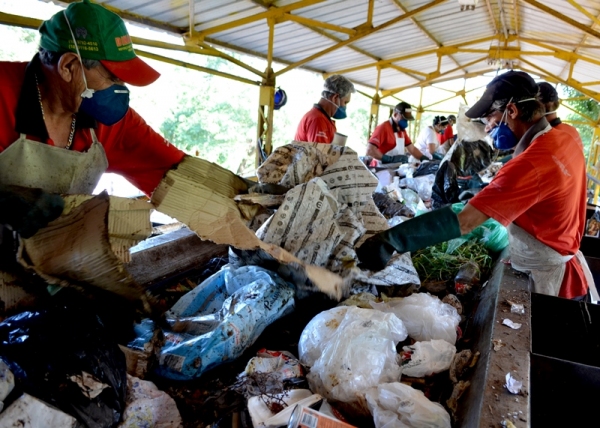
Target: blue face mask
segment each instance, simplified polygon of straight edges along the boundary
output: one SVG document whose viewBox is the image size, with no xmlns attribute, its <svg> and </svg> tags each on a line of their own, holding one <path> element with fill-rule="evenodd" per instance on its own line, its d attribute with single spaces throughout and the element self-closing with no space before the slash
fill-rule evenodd
<svg viewBox="0 0 600 428">
<path fill-rule="evenodd" d="M 492 139 L 495 147 L 501 150 L 506 150 L 514 148 L 518 142 L 514 134 L 505 122 L 501 122 L 499 125 L 492 129 L 489 135 Z"/>
<path fill-rule="evenodd" d="M 336 110 L 332 118 L 337 119 L 343 119 L 347 117 L 346 108 L 346 106 L 341 106 L 336 104 L 332 101 L 324 97 L 320 97 L 328 102 L 329 102 L 335 106 L 336 106 Z"/>
<path fill-rule="evenodd" d="M 84 97 L 79 110 L 89 115 L 101 123 L 109 126 L 114 124 L 121 120 L 125 115 L 129 107 L 129 90 L 123 85 L 114 84 L 105 90 L 94 91 L 91 97 Z"/>
<path fill-rule="evenodd" d="M 347 117 L 346 108 L 345 106 L 338 106 L 336 110 L 336 111 L 332 117 L 335 119 L 343 119 Z"/>
<path fill-rule="evenodd" d="M 408 123 L 407 119 L 402 118 L 402 119 L 397 122 L 399 127 L 403 130 L 404 130 L 408 127 Z"/>
</svg>

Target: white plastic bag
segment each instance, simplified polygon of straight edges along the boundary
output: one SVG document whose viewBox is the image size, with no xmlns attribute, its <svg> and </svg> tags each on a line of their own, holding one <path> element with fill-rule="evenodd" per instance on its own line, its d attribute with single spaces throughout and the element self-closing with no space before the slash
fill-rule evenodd
<svg viewBox="0 0 600 428">
<path fill-rule="evenodd" d="M 451 424 L 450 415 L 439 403 L 431 402 L 422 392 L 402 383 L 395 382 L 380 385 L 369 389 L 366 394 L 368 406 L 373 416 L 376 428 L 450 428 Z"/>
<path fill-rule="evenodd" d="M 418 342 L 410 346 L 403 347 L 402 360 L 403 358 L 402 369 L 402 374 L 407 376 L 416 377 L 422 377 L 431 375 L 449 369 L 454 357 L 456 353 L 456 347 L 452 345 L 444 340 L 430 340 L 432 341 Z"/>
<path fill-rule="evenodd" d="M 331 338 L 336 332 L 349 307 L 347 306 L 339 306 L 319 313 L 307 324 L 302 333 L 298 344 L 299 356 L 300 361 L 306 368 L 311 368 L 319 357 L 322 355 L 323 347 L 329 342 Z"/>
<path fill-rule="evenodd" d="M 379 311 L 347 306 L 345 315 L 334 334 L 326 341 L 319 344 L 322 354 L 315 362 L 307 376 L 311 390 L 331 400 L 350 404 L 358 414 L 368 414 L 364 394 L 367 389 L 381 383 L 398 381 L 401 373 L 395 344 L 407 338 L 407 332 L 401 320 L 391 313 L 383 313 Z M 300 358 L 304 357 L 301 351 Z"/>
<path fill-rule="evenodd" d="M 455 308 L 443 302 L 438 298 L 425 293 L 415 293 L 405 298 L 389 303 L 371 303 L 372 307 L 384 312 L 391 312 L 395 314 L 404 322 L 409 336 L 417 341 L 427 341 L 437 339 L 444 340 L 453 345 L 456 343 L 457 335 L 457 328 L 460 321 L 460 316 Z"/>
</svg>

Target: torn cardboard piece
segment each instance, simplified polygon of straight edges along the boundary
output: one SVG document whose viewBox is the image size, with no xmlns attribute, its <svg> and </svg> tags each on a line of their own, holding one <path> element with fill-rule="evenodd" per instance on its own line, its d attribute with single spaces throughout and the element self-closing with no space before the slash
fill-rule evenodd
<svg viewBox="0 0 600 428">
<path fill-rule="evenodd" d="M 152 196 L 152 201 L 158 210 L 186 224 L 203 239 L 212 241 L 218 244 L 230 245 L 241 250 L 263 250 L 282 264 L 287 265 L 285 269 L 298 272 L 299 276 L 305 276 L 321 291 L 339 300 L 342 296 L 345 285 L 341 277 L 321 267 L 308 265 L 279 246 L 261 241 L 247 226 L 247 220 L 252 218 L 251 211 L 243 211 L 248 207 L 256 212 L 256 205 L 236 204 L 232 197 L 246 189 L 238 183 L 242 180 L 230 171 L 202 159 L 186 156 L 177 169 L 169 171 Z"/>
<path fill-rule="evenodd" d="M 108 234 L 112 250 L 119 257 L 123 263 L 129 263 L 131 260 L 129 249 L 150 236 L 152 232 L 152 228 L 150 220 L 150 211 L 154 208 L 147 199 L 134 199 L 114 196 L 110 196 L 109 212 L 108 217 Z M 67 214 L 73 209 L 85 201 L 92 199 L 94 195 L 62 195 L 65 202 L 65 207 L 63 211 L 63 215 Z"/>
<path fill-rule="evenodd" d="M 85 201 L 78 205 L 70 205 L 60 217 L 28 239 L 22 239 L 18 254 L 18 260 L 25 267 L 31 269 L 50 284 L 65 286 L 74 285 L 91 285 L 133 301 L 145 296 L 143 289 L 137 285 L 126 271 L 121 261 L 112 251 L 107 232 L 110 197 L 104 192 Z"/>
</svg>

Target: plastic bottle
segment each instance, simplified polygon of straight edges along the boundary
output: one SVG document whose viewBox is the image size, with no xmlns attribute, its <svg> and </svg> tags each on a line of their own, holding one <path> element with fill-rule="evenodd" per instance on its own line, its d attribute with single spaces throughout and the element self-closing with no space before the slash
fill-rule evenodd
<svg viewBox="0 0 600 428">
<path fill-rule="evenodd" d="M 469 292 L 473 287 L 479 283 L 480 275 L 480 270 L 478 264 L 472 261 L 468 261 L 460 267 L 458 272 L 454 279 L 455 285 L 455 290 L 457 295 L 463 295 Z"/>
</svg>

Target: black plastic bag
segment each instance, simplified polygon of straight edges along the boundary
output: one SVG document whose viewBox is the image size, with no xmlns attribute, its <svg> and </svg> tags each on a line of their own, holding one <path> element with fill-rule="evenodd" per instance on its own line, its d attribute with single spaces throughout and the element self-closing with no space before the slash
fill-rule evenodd
<svg viewBox="0 0 600 428">
<path fill-rule="evenodd" d="M 493 161 L 496 155 L 494 149 L 486 142 L 482 140 L 475 141 L 463 141 L 456 143 L 457 147 L 453 151 L 449 160 L 444 161 L 440 166 L 437 172 L 432 189 L 432 208 L 437 209 L 449 204 L 467 200 L 484 187 L 485 185 L 481 180 L 477 173 L 487 168 Z"/>
<path fill-rule="evenodd" d="M 413 177 L 423 176 L 432 174 L 436 174 L 439 169 L 441 160 L 431 160 L 433 161 L 422 162 L 418 167 L 413 174 Z"/>
<path fill-rule="evenodd" d="M 15 390 L 8 399 L 15 399 L 24 391 L 72 416 L 87 427 L 112 427 L 118 423 L 124 410 L 127 386 L 125 357 L 118 346 L 106 332 L 99 318 L 92 312 L 82 307 L 70 308 L 63 305 L 48 310 L 32 312 L 25 312 L 7 319 L 0 323 L 0 356 L 7 364 L 15 376 Z M 86 395 L 78 383 L 73 380 L 71 376 L 81 376 L 83 372 L 89 373 L 99 382 L 107 386 L 96 396 Z"/>
</svg>

